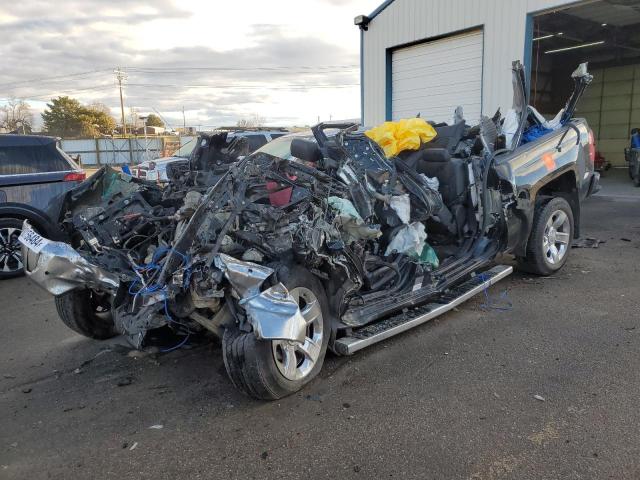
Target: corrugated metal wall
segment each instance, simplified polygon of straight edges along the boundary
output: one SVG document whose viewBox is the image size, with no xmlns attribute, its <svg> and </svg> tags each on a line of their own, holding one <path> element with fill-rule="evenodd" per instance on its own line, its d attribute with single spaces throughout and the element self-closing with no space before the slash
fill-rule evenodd
<svg viewBox="0 0 640 480">
<path fill-rule="evenodd" d="M 484 63 L 482 100 L 484 114 L 492 114 L 499 107 L 505 109 L 511 106 L 512 92 L 510 68 L 512 60 L 523 60 L 527 14 L 575 3 L 575 0 L 396 0 L 371 21 L 363 38 L 364 120 L 366 125 L 372 125 L 384 121 L 386 114 L 386 49 L 481 26 L 484 30 Z M 424 112 L 427 119 L 428 113 Z"/>
<path fill-rule="evenodd" d="M 80 154 L 82 165 L 87 166 L 110 164 L 137 164 L 147 160 L 155 159 L 170 152 L 165 152 L 166 139 L 162 137 L 153 137 L 149 136 L 145 141 L 145 137 L 85 139 L 63 139 L 60 144 L 65 152 L 73 157 Z M 179 138 L 180 146 L 196 138 L 191 136 L 185 136 Z"/>
<path fill-rule="evenodd" d="M 597 143 L 597 148 L 603 156 L 615 166 L 625 166 L 624 149 L 629 146 L 630 128 L 640 128 L 640 64 L 601 69 L 592 71 L 594 82 L 587 90 L 584 98 L 578 107 L 577 116 L 584 116 L 588 121 L 594 132 Z"/>
</svg>

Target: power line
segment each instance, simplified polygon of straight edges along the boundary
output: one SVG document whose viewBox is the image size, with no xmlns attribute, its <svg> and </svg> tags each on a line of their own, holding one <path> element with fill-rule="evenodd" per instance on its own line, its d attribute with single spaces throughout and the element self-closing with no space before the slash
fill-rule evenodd
<svg viewBox="0 0 640 480">
<path fill-rule="evenodd" d="M 247 67 L 243 66 L 239 67 L 219 66 L 204 67 L 200 66 L 196 67 L 183 66 L 177 67 L 122 67 L 129 72 L 148 72 L 152 73 L 163 72 L 203 71 L 271 71 L 314 70 L 320 71 L 340 69 L 358 69 L 359 65 L 354 64 L 352 65 L 328 65 L 314 66 L 310 65 L 294 66 L 271 66 Z"/>
<path fill-rule="evenodd" d="M 105 90 L 113 88 L 112 84 L 107 85 L 101 85 L 88 87 L 84 88 L 80 88 L 68 90 L 57 90 L 53 92 L 48 94 L 18 95 L 13 96 L 28 100 L 40 101 L 48 99 L 56 95 L 66 94 L 67 95 L 74 94 L 79 92 L 94 91 L 98 91 Z"/>
<path fill-rule="evenodd" d="M 119 67 L 120 70 L 132 73 L 178 73 L 190 71 L 289 71 L 295 74 L 299 70 L 322 73 L 338 73 L 343 70 L 351 70 L 359 68 L 359 65 L 354 64 L 346 65 L 319 65 L 277 66 L 264 66 L 250 67 L 238 66 L 216 66 L 204 67 L 200 66 L 168 67 Z M 0 87 L 11 87 L 24 85 L 34 83 L 44 83 L 78 77 L 86 76 L 98 73 L 102 73 L 112 71 L 108 68 L 105 68 L 54 76 L 34 78 L 23 80 L 18 80 L 10 82 L 0 83 Z M 333 72 L 333 70 L 338 70 L 338 72 Z"/>
<path fill-rule="evenodd" d="M 221 75 L 227 73 L 243 73 L 248 74 L 252 73 L 257 74 L 258 71 L 244 70 L 239 69 L 235 70 L 230 69 L 218 70 L 195 70 L 191 69 L 183 70 L 178 69 L 174 70 L 141 70 L 125 70 L 132 75 L 170 75 L 183 77 L 193 75 L 201 75 L 209 72 L 216 73 Z M 332 73 L 352 75 L 356 73 L 356 69 L 336 69 L 314 70 L 302 70 L 288 69 L 286 70 L 264 70 L 259 72 L 264 73 L 270 73 L 274 75 L 284 76 L 287 75 L 306 76 L 323 75 Z"/>
<path fill-rule="evenodd" d="M 353 88 L 359 86 L 359 83 L 345 84 L 281 84 L 275 85 L 259 84 L 249 85 L 227 84 L 197 84 L 193 85 L 185 84 L 164 84 L 142 83 L 127 83 L 127 87 L 162 88 L 203 88 L 218 89 L 222 88 L 232 90 L 249 90 L 253 89 L 264 90 L 294 90 L 317 89 L 340 88 Z M 54 96 L 63 94 L 70 95 L 82 92 L 99 91 L 103 91 L 113 88 L 112 83 L 65 90 L 57 90 L 47 94 L 37 94 L 15 95 L 26 100 L 41 101 L 50 99 Z"/>
<path fill-rule="evenodd" d="M 97 73 L 110 71 L 110 69 L 102 69 L 98 70 L 95 70 L 83 72 L 79 72 L 71 74 L 60 75 L 51 77 L 44 77 L 32 79 L 16 81 L 0 84 L 0 87 L 14 86 L 18 86 L 22 84 L 32 83 L 37 82 L 43 82 L 54 81 L 60 79 L 75 78 L 73 77 L 85 76 Z"/>
<path fill-rule="evenodd" d="M 319 88 L 339 88 L 356 87 L 360 85 L 358 83 L 346 84 L 282 84 L 270 86 L 266 84 L 252 85 L 246 85 L 230 84 L 226 85 L 202 84 L 165 84 L 143 83 L 129 83 L 128 87 L 139 87 L 172 88 L 205 88 L 248 89 L 262 89 L 269 90 L 274 89 L 278 90 L 285 89 L 296 89 Z"/>
</svg>

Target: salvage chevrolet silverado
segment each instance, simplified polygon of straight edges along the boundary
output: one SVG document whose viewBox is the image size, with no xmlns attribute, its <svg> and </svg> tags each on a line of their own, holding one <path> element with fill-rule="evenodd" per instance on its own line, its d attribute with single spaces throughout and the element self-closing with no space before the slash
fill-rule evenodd
<svg viewBox="0 0 640 480">
<path fill-rule="evenodd" d="M 593 137 L 585 121 L 573 118 L 576 103 L 591 79 L 584 64 L 574 73 L 575 91 L 557 118 L 549 123 L 527 104 L 523 67 L 517 62 L 513 65 L 515 105 L 505 116 L 483 117 L 478 126 L 468 127 L 462 118 L 453 125 L 431 125 L 414 119 L 410 122 L 433 130 L 432 139 L 390 157 L 356 125 L 318 124 L 310 137 L 293 137 L 282 156 L 260 150 L 240 161 L 224 135 L 203 136 L 188 162 L 169 171 L 171 180 L 165 188 L 105 168 L 61 199 L 56 215 L 68 241 L 59 243 L 42 237 L 25 225 L 22 237 L 26 272 L 54 296 L 60 317 L 72 329 L 88 337 L 102 339 L 123 333 L 135 347 L 142 347 L 150 330 L 169 327 L 186 338 L 209 330 L 221 338 L 226 369 L 233 383 L 244 392 L 259 399 L 276 399 L 295 392 L 319 373 L 327 349 L 345 355 L 434 318 L 511 273 L 511 266 L 491 265 L 497 254 L 513 253 L 523 269 L 546 276 L 563 267 L 579 228 L 581 201 L 597 188 Z"/>
</svg>

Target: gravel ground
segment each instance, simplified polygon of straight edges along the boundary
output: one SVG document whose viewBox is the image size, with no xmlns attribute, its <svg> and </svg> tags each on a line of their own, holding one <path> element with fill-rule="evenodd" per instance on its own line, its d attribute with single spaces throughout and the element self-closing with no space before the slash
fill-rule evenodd
<svg viewBox="0 0 640 480">
<path fill-rule="evenodd" d="M 121 339 L 100 343 L 77 336 L 58 321 L 51 298 L 24 277 L 0 283 L 3 334 L 0 355 L 0 479 L 102 479 L 249 478 L 554 479 L 640 479 L 640 411 L 636 397 L 640 391 L 640 322 L 637 285 L 640 278 L 640 189 L 634 190 L 623 171 L 608 172 L 602 193 L 584 204 L 583 236 L 607 241 L 597 249 L 574 249 L 565 270 L 552 278 L 537 278 L 516 273 L 491 289 L 488 294 L 513 304 L 510 310 L 485 310 L 481 295 L 439 319 L 347 358 L 329 357 L 318 379 L 297 395 L 272 403 L 257 402 L 238 394 L 226 377 L 219 344 L 206 344 L 161 355 L 132 355 Z"/>
</svg>

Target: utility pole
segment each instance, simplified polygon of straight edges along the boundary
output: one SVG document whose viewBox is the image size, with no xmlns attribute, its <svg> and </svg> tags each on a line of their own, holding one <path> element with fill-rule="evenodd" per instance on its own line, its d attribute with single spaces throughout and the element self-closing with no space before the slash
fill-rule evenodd
<svg viewBox="0 0 640 480">
<path fill-rule="evenodd" d="M 183 134 L 186 134 L 186 120 L 184 106 L 182 106 L 183 120 Z"/>
<path fill-rule="evenodd" d="M 121 108 L 121 113 L 123 132 L 126 136 L 126 124 L 124 110 L 124 106 L 122 88 L 122 83 L 127 77 L 125 73 L 118 67 L 114 71 L 119 87 L 120 102 Z"/>
</svg>

